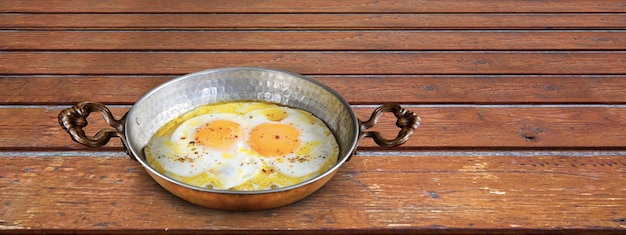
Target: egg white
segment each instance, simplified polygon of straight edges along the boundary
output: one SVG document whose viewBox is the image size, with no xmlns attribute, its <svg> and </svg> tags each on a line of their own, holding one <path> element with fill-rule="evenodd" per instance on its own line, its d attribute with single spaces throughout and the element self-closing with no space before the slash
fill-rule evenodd
<svg viewBox="0 0 626 235">
<path fill-rule="evenodd" d="M 287 113 L 284 119 L 277 121 L 273 121 L 263 114 L 268 111 L 263 109 L 250 112 L 246 114 L 245 120 L 248 124 L 250 130 L 259 125 L 267 123 L 277 123 L 290 125 L 299 131 L 300 145 L 294 153 L 288 154 L 283 156 L 265 157 L 261 156 L 261 160 L 269 166 L 275 169 L 281 173 L 290 177 L 303 177 L 317 172 L 330 162 L 334 164 L 333 158 L 336 158 L 338 151 L 338 146 L 334 136 L 320 119 L 314 118 L 309 114 L 300 110 L 283 107 L 275 107 L 274 109 L 279 109 Z"/>
<path fill-rule="evenodd" d="M 150 143 L 149 148 L 153 156 L 161 156 L 156 158 L 165 170 L 182 177 L 192 177 L 204 173 L 208 174 L 216 179 L 218 185 L 212 185 L 213 187 L 227 189 L 240 185 L 254 177 L 262 169 L 262 163 L 258 157 L 247 154 L 248 151 L 237 151 L 245 148 L 244 141 L 240 139 L 228 150 L 220 150 L 207 147 L 194 143 L 194 138 L 197 129 L 207 123 L 218 120 L 227 120 L 237 122 L 244 130 L 245 127 L 239 115 L 227 113 L 212 113 L 194 117 L 185 121 L 176 128 L 169 137 L 161 137 Z"/>
<path fill-rule="evenodd" d="M 165 125 L 150 141 L 144 150 L 149 164 L 153 165 L 157 170 L 185 183 L 197 186 L 218 189 L 253 190 L 267 189 L 292 185 L 313 177 L 322 173 L 334 165 L 337 160 L 339 148 L 333 134 L 321 120 L 302 110 L 260 102 L 234 102 L 200 107 Z M 281 156 L 265 157 L 253 150 L 250 145 L 250 131 L 259 125 L 267 123 L 278 123 L 293 126 L 299 133 L 300 146 L 292 153 Z M 243 131 L 243 138 L 238 138 L 235 144 L 229 149 L 223 150 L 207 147 L 200 144 L 194 143 L 196 131 L 206 124 L 217 120 L 226 120 L 238 123 Z M 277 120 L 275 115 L 268 118 L 267 114 L 283 112 L 287 114 Z"/>
</svg>

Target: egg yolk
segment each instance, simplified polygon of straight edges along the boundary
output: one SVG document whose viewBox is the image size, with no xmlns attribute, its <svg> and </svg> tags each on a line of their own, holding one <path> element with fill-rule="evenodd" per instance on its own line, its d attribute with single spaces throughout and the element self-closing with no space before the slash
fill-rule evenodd
<svg viewBox="0 0 626 235">
<path fill-rule="evenodd" d="M 194 141 L 198 144 L 212 148 L 222 150 L 227 150 L 232 148 L 232 147 L 242 135 L 243 131 L 241 127 L 237 122 L 226 120 L 217 120 L 208 123 L 198 128 L 194 136 Z"/>
<path fill-rule="evenodd" d="M 257 126 L 250 131 L 250 147 L 259 154 L 266 157 L 281 156 L 295 152 L 300 145 L 299 133 L 297 129 L 290 125 L 273 123 L 265 123 Z"/>
</svg>

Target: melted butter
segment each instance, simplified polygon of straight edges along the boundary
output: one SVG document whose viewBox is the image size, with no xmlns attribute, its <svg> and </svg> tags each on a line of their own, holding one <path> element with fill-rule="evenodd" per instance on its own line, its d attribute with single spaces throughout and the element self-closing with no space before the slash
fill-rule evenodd
<svg viewBox="0 0 626 235">
<path fill-rule="evenodd" d="M 267 117 L 268 120 L 275 121 L 279 121 L 285 119 L 287 116 L 287 112 L 286 112 L 283 110 L 275 108 L 270 108 L 265 110 L 264 110 L 263 114 Z"/>
<path fill-rule="evenodd" d="M 301 156 L 308 155 L 312 152 L 311 151 L 319 145 L 320 145 L 319 141 L 311 141 L 304 143 L 301 147 L 296 153 L 296 154 Z"/>
</svg>

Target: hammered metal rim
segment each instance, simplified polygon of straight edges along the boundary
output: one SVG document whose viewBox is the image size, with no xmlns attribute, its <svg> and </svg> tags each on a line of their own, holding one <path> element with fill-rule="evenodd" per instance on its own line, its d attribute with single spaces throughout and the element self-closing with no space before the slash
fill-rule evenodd
<svg viewBox="0 0 626 235">
<path fill-rule="evenodd" d="M 282 70 L 254 67 L 229 67 L 227 68 L 210 69 L 184 75 L 173 79 L 164 83 L 153 89 L 140 98 L 131 108 L 127 115 L 129 117 L 133 117 L 133 114 L 142 103 L 145 100 L 182 80 L 205 74 L 242 70 L 251 70 L 263 71 L 286 74 L 311 83 L 331 93 L 348 111 L 349 117 L 352 121 L 354 133 L 353 138 L 349 141 L 350 145 L 342 156 L 338 156 L 338 160 L 336 164 L 325 172 L 313 178 L 298 184 L 280 188 L 267 190 L 242 191 L 210 189 L 186 184 L 171 178 L 153 169 L 145 160 L 141 152 L 136 152 L 136 149 L 142 149 L 143 147 L 138 148 L 132 147 L 131 138 L 127 130 L 124 135 L 128 141 L 129 154 L 135 159 L 147 170 L 163 179 L 179 186 L 203 192 L 211 193 L 224 194 L 250 195 L 259 194 L 265 194 L 288 191 L 308 185 L 335 173 L 350 157 L 356 148 L 358 143 L 360 134 L 359 127 L 360 122 L 351 108 L 349 103 L 335 90 L 320 82 L 311 78 L 292 72 Z M 134 125 L 133 120 L 127 117 L 125 125 L 128 129 L 129 125 Z"/>
</svg>

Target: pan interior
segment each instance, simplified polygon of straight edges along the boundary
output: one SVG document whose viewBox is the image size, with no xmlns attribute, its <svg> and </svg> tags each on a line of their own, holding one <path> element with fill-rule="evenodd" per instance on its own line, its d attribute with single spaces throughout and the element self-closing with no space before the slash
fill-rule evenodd
<svg viewBox="0 0 626 235">
<path fill-rule="evenodd" d="M 339 158 L 336 165 L 327 172 L 335 171 L 350 155 L 355 147 L 358 140 L 358 122 L 348 103 L 335 91 L 312 79 L 296 74 L 283 71 L 260 68 L 227 68 L 204 71 L 183 76 L 165 83 L 148 93 L 137 102 L 129 112 L 126 121 L 126 137 L 129 142 L 129 151 L 145 167 L 164 178 L 165 176 L 153 170 L 145 161 L 143 154 L 143 148 L 157 130 L 171 120 L 191 110 L 207 104 L 234 101 L 262 101 L 275 103 L 305 110 L 320 118 L 330 129 L 335 135 L 340 149 Z M 308 181 L 314 181 L 326 174 L 323 174 Z"/>
</svg>

